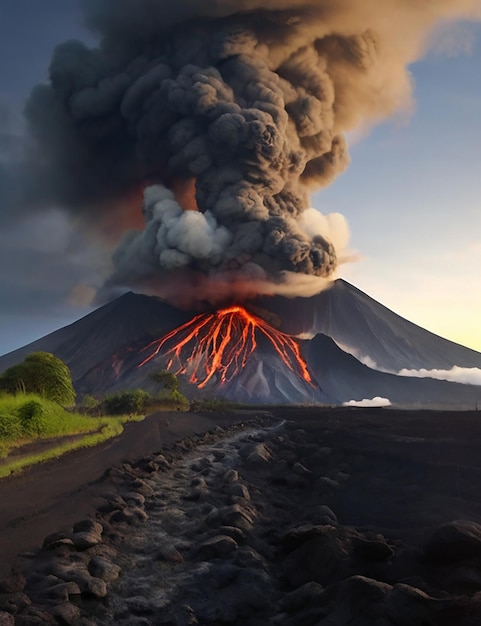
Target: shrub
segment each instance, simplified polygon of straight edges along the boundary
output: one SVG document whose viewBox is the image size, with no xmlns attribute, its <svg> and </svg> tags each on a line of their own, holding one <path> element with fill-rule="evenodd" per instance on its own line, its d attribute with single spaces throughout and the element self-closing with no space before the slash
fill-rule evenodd
<svg viewBox="0 0 481 626">
<path fill-rule="evenodd" d="M 86 409 L 90 409 L 94 408 L 98 406 L 99 402 L 94 396 L 87 394 L 82 398 L 81 407 Z"/>
<path fill-rule="evenodd" d="M 40 401 L 34 400 L 29 400 L 18 407 L 17 411 L 22 429 L 25 435 L 41 435 L 46 429 L 48 425 L 48 421 L 49 417 L 47 409 Z"/>
<path fill-rule="evenodd" d="M 182 394 L 177 390 L 173 390 L 170 395 L 170 399 L 175 403 L 177 404 L 179 409 L 188 410 L 190 407 L 190 403 L 188 399 Z"/>
<path fill-rule="evenodd" d="M 158 383 L 162 385 L 162 388 L 171 391 L 178 391 L 179 387 L 179 382 L 177 376 L 170 372 L 166 370 L 161 370 L 157 372 L 154 372 L 150 375 L 151 379 Z"/>
<path fill-rule="evenodd" d="M 152 403 L 153 399 L 151 395 L 143 390 L 138 389 L 136 390 L 129 390 L 110 395 L 105 397 L 102 403 L 102 409 L 105 414 L 115 415 L 126 414 L 142 414 L 148 407 Z"/>
</svg>

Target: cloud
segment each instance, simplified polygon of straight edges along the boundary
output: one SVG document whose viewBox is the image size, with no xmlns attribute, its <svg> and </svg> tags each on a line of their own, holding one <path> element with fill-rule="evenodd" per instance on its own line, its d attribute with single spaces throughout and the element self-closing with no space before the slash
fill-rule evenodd
<svg viewBox="0 0 481 626">
<path fill-rule="evenodd" d="M 450 370 L 436 369 L 418 369 L 403 369 L 398 372 L 398 375 L 408 377 L 427 378 L 431 378 L 470 385 L 477 385 L 481 386 L 481 368 L 469 368 L 454 366 Z"/>
<path fill-rule="evenodd" d="M 389 399 L 378 396 L 371 399 L 364 399 L 359 401 L 353 400 L 348 401 L 343 403 L 343 406 L 360 407 L 382 407 L 391 406 L 391 402 Z"/>
</svg>

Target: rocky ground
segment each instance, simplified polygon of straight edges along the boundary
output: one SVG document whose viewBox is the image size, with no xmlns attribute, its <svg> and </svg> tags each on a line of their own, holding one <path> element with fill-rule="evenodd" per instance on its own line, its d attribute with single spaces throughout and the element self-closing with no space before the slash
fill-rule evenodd
<svg viewBox="0 0 481 626">
<path fill-rule="evenodd" d="M 0 582 L 0 626 L 38 624 L 148 626 L 225 625 L 354 626 L 479 626 L 481 619 L 481 426 L 478 413 L 403 412 L 394 410 L 312 409 L 286 408 L 228 425 L 165 446 L 154 455 L 109 469 L 102 482 L 104 494 L 93 517 L 78 521 L 70 531 L 46 536 L 42 549 L 30 555 L 29 565 Z"/>
</svg>

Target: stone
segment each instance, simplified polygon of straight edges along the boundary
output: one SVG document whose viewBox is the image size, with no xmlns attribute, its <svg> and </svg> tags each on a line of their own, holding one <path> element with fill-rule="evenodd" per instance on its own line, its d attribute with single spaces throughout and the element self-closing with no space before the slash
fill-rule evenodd
<svg viewBox="0 0 481 626">
<path fill-rule="evenodd" d="M 251 465 L 263 465 L 269 463 L 272 457 L 272 451 L 263 443 L 259 443 L 255 444 L 250 444 L 242 448 L 239 452 L 239 454 L 246 464 Z"/>
<path fill-rule="evenodd" d="M 337 517 L 336 515 L 329 506 L 325 505 L 318 505 L 315 509 L 315 511 L 316 515 L 320 517 L 324 517 L 328 518 L 332 520 L 332 523 L 337 523 Z"/>
<path fill-rule="evenodd" d="M 424 548 L 424 556 L 426 561 L 434 563 L 450 563 L 472 558 L 479 558 L 481 555 L 481 525 L 472 521 L 458 520 L 443 525 L 436 529 Z"/>
<path fill-rule="evenodd" d="M 224 474 L 223 478 L 224 482 L 229 483 L 231 483 L 239 480 L 239 474 L 237 470 L 231 469 Z"/>
<path fill-rule="evenodd" d="M 312 471 L 305 467 L 305 466 L 298 462 L 296 462 L 293 466 L 293 471 L 298 475 L 304 478 L 309 478 L 313 476 L 313 475 Z"/>
<path fill-rule="evenodd" d="M 91 532 L 96 534 L 101 535 L 103 531 L 103 526 L 98 522 L 94 520 L 90 519 L 86 519 L 78 522 L 74 524 L 73 529 L 73 533 L 87 532 Z"/>
<path fill-rule="evenodd" d="M 70 596 L 79 596 L 81 592 L 79 585 L 72 581 L 57 584 L 53 586 L 46 588 L 44 592 L 44 596 L 50 599 L 61 600 L 67 602 L 70 598 Z"/>
<path fill-rule="evenodd" d="M 386 626 L 391 623 L 385 619 L 385 606 L 392 587 L 385 583 L 369 578 L 357 575 L 346 579 L 326 589 L 323 596 L 323 613 L 330 615 L 326 619 L 326 624 L 350 624 L 357 626 Z M 413 622 L 409 626 L 419 626 L 421 622 Z M 391 622 L 398 626 L 398 621 Z"/>
<path fill-rule="evenodd" d="M 119 566 L 106 559 L 99 556 L 94 556 L 90 561 L 88 565 L 88 572 L 94 577 L 102 579 L 107 583 L 110 583 L 118 579 L 121 569 Z"/>
<path fill-rule="evenodd" d="M 438 602 L 419 589 L 414 588 L 404 584 L 395 584 L 390 594 L 386 608 L 386 616 L 397 626 L 410 626 L 417 624 L 432 623 L 429 618 L 430 608 Z"/>
<path fill-rule="evenodd" d="M 86 587 L 84 591 L 85 595 L 92 596 L 96 598 L 103 598 L 107 596 L 107 586 L 104 580 L 95 577 L 91 577 L 88 581 Z"/>
<path fill-rule="evenodd" d="M 148 515 L 145 510 L 141 508 L 136 506 L 132 506 L 132 507 L 114 511 L 110 516 L 109 521 L 112 523 L 124 523 L 130 525 L 135 525 L 143 523 L 148 520 Z"/>
<path fill-rule="evenodd" d="M 52 609 L 52 614 L 62 625 L 67 626 L 76 626 L 81 616 L 81 612 L 79 607 L 74 604 L 70 602 L 65 602 L 65 603 L 57 605 Z"/>
<path fill-rule="evenodd" d="M 250 530 L 253 525 L 253 516 L 251 511 L 246 510 L 246 507 L 242 507 L 238 504 L 234 504 L 232 505 L 213 510 L 207 517 L 205 522 L 209 525 L 215 525 L 217 524 L 237 527 L 243 530 Z"/>
<path fill-rule="evenodd" d="M 71 537 L 75 548 L 78 550 L 86 550 L 100 543 L 103 530 L 103 526 L 99 523 L 91 519 L 87 519 L 76 523 L 73 528 L 73 533 Z"/>
<path fill-rule="evenodd" d="M 58 625 L 58 621 L 55 619 L 50 610 L 36 606 L 28 606 L 22 614 L 15 616 L 15 626 L 49 626 Z M 9 622 L 5 625 L 0 622 L 0 626 L 6 626 L 10 626 Z"/>
<path fill-rule="evenodd" d="M 326 476 L 323 476 L 318 479 L 318 483 L 319 487 L 323 488 L 334 489 L 338 489 L 340 486 L 339 482 L 331 478 Z"/>
<path fill-rule="evenodd" d="M 190 466 L 191 470 L 195 472 L 201 472 L 206 469 L 210 468 L 211 463 L 209 459 L 205 457 L 203 457 L 203 458 L 195 460 Z"/>
<path fill-rule="evenodd" d="M 81 532 L 77 532 L 72 535 L 72 540 L 74 547 L 78 550 L 86 550 L 98 544 L 101 540 L 101 536 L 95 532 L 83 531 Z"/>
<path fill-rule="evenodd" d="M 298 587 L 310 581 L 314 581 L 324 585 L 337 581 L 354 573 L 351 564 L 351 542 L 349 532 L 345 529 L 332 526 L 319 526 L 311 528 L 307 527 L 304 532 L 300 533 L 302 529 L 297 529 L 297 536 L 287 536 L 284 541 L 287 548 L 292 550 L 284 560 L 284 575 L 288 583 L 294 587 Z M 298 546 L 292 551 L 293 544 Z"/>
<path fill-rule="evenodd" d="M 5 594 L 1 594 L 0 601 L 0 611 L 3 611 L 15 614 L 22 611 L 27 607 L 31 605 L 31 601 L 28 595 L 23 592 L 14 592 L 16 593 Z"/>
<path fill-rule="evenodd" d="M 208 534 L 209 538 L 218 535 L 226 535 L 230 537 L 235 540 L 238 544 L 245 540 L 245 535 L 244 531 L 239 528 L 231 526 L 220 526 L 213 530 L 206 534 Z"/>
<path fill-rule="evenodd" d="M 175 546 L 166 544 L 161 546 L 158 550 L 156 557 L 159 561 L 160 560 L 172 563 L 176 563 L 180 564 L 184 563 L 184 558 L 177 548 Z"/>
<path fill-rule="evenodd" d="M 379 535 L 377 539 L 370 539 L 363 537 L 356 537 L 353 541 L 353 552 L 355 556 L 361 559 L 374 562 L 380 562 L 389 560 L 394 556 L 395 552 L 391 546 L 389 546 L 383 536 Z"/>
<path fill-rule="evenodd" d="M 134 505 L 141 508 L 145 505 L 145 496 L 142 494 L 138 492 L 129 492 L 125 494 L 124 494 L 123 498 L 126 503 L 130 505 Z"/>
<path fill-rule="evenodd" d="M 139 478 L 137 478 L 130 483 L 131 489 L 140 493 L 146 497 L 152 497 L 155 493 L 153 488 L 144 480 Z"/>
<path fill-rule="evenodd" d="M 233 560 L 236 565 L 242 568 L 247 569 L 252 568 L 250 569 L 264 570 L 266 569 L 266 565 L 264 560 L 258 552 L 254 548 L 247 546 L 239 548 L 235 555 Z"/>
<path fill-rule="evenodd" d="M 9 613 L 2 611 L 0 611 L 0 626 L 15 626 L 15 619 L 13 615 Z"/>
<path fill-rule="evenodd" d="M 218 535 L 206 541 L 200 545 L 195 556 L 204 560 L 208 560 L 214 558 L 224 557 L 238 549 L 238 546 L 235 540 L 226 535 Z"/>
<path fill-rule="evenodd" d="M 61 532 L 48 535 L 43 541 L 42 548 L 46 550 L 52 550 L 62 546 L 69 546 L 74 547 L 74 544 L 70 536 Z"/>
<path fill-rule="evenodd" d="M 313 581 L 310 581 L 283 597 L 280 602 L 280 608 L 288 613 L 293 613 L 302 609 L 306 609 L 312 604 L 317 603 L 320 599 L 324 590 L 323 586 Z"/>
<path fill-rule="evenodd" d="M 229 491 L 230 495 L 236 497 L 249 501 L 251 498 L 248 488 L 243 484 L 239 482 L 235 482 L 230 486 Z"/>
<path fill-rule="evenodd" d="M 183 499 L 195 501 L 199 500 L 206 497 L 209 493 L 209 488 L 204 478 L 200 476 L 196 476 L 191 480 L 190 485 L 191 489 L 183 495 Z"/>
</svg>

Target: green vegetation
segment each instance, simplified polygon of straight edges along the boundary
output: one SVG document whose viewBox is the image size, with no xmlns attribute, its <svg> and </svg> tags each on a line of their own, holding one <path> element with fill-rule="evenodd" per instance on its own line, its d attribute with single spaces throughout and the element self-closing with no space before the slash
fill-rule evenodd
<svg viewBox="0 0 481 626">
<path fill-rule="evenodd" d="M 122 432 L 124 423 L 133 419 L 133 416 L 104 417 L 94 418 L 67 411 L 56 403 L 34 394 L 20 394 L 14 395 L 2 393 L 0 397 L 0 457 L 5 457 L 14 449 L 25 444 L 44 439 L 58 439 L 78 435 L 77 438 L 52 446 L 40 453 L 19 458 L 11 462 L 7 461 L 0 464 L 0 477 L 35 463 L 59 456 L 67 451 L 82 447 L 95 445 Z"/>
<path fill-rule="evenodd" d="M 156 382 L 160 384 L 162 389 L 170 391 L 179 391 L 179 382 L 178 377 L 166 370 L 162 370 L 150 374 L 150 378 Z"/>
<path fill-rule="evenodd" d="M 123 391 L 106 396 L 97 408 L 104 414 L 114 415 L 123 414 L 135 414 L 148 412 L 152 412 L 158 410 L 189 410 L 189 401 L 176 389 L 166 388 L 156 395 L 152 395 L 145 391 L 140 389 Z"/>
<path fill-rule="evenodd" d="M 148 393 L 140 389 L 132 390 L 120 392 L 106 396 L 101 403 L 101 412 L 112 415 L 129 414 L 138 414 L 147 410 L 151 397 Z"/>
<path fill-rule="evenodd" d="M 8 369 L 0 377 L 0 460 L 0 478 L 39 462 L 54 458 L 74 449 L 93 446 L 121 433 L 125 422 L 142 419 L 145 414 L 160 410 L 189 410 L 189 400 L 179 392 L 179 382 L 176 376 L 164 370 L 154 373 L 151 377 L 161 388 L 153 395 L 141 389 L 123 391 L 98 399 L 90 395 L 83 396 L 77 412 L 64 408 L 74 405 L 75 396 L 70 371 L 66 364 L 50 353 L 38 352 L 27 356 L 23 362 Z M 34 443 L 39 445 L 18 450 L 24 446 Z M 224 402 L 219 409 L 226 407 Z"/>
<path fill-rule="evenodd" d="M 240 404 L 242 403 L 232 402 L 227 400 L 215 398 L 205 398 L 201 399 L 197 399 L 190 402 L 190 410 L 193 412 L 218 411 L 230 411 L 242 408 L 244 405 Z"/>
<path fill-rule="evenodd" d="M 75 393 L 69 368 L 64 362 L 50 353 L 44 352 L 36 352 L 27 356 L 23 362 L 7 369 L 0 377 L 0 390 L 13 394 L 21 392 L 26 393 L 34 393 L 65 406 L 73 406 L 75 402 Z"/>
</svg>

